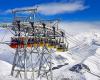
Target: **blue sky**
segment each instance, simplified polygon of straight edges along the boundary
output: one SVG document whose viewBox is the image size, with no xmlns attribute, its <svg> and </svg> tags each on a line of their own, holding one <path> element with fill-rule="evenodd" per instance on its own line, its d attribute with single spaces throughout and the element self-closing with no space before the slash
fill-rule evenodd
<svg viewBox="0 0 100 80">
<path fill-rule="evenodd" d="M 96 21 L 100 20 L 100 0 L 0 0 L 0 12 L 7 11 L 5 10 L 17 8 L 27 7 L 31 7 L 31 6 L 44 4 L 45 6 L 45 4 L 56 3 L 66 3 L 66 4 L 70 2 L 70 3 L 74 3 L 75 1 L 79 2 L 77 1 L 81 1 L 83 5 L 83 6 L 87 6 L 87 8 L 83 10 L 79 11 L 77 11 L 69 13 L 66 11 L 67 12 L 63 12 L 59 14 L 54 15 L 50 15 L 46 16 L 48 15 L 42 15 L 45 16 L 47 18 L 51 18 L 49 17 L 56 18 L 60 18 L 61 20 L 74 21 Z M 0 18 L 7 17 L 8 17 L 7 13 L 6 15 L 4 14 L 0 14 Z"/>
<path fill-rule="evenodd" d="M 59 19 L 65 24 L 66 22 L 70 22 L 85 23 L 87 24 L 88 21 L 88 24 L 93 23 L 94 23 L 98 26 L 100 26 L 96 24 L 99 24 L 100 20 L 100 0 L 0 0 L 0 22 L 7 21 L 7 19 L 11 19 L 12 17 L 11 13 L 8 12 L 12 10 L 12 9 L 16 9 L 31 8 L 37 5 L 39 6 L 39 13 L 42 18 L 49 19 Z"/>
</svg>

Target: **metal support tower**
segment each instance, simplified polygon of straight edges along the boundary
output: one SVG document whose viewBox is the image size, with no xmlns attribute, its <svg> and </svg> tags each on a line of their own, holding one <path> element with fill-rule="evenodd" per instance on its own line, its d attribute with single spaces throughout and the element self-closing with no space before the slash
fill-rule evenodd
<svg viewBox="0 0 100 80">
<path fill-rule="evenodd" d="M 64 35 L 62 35 L 61 31 L 58 30 L 58 26 L 55 21 L 50 21 L 46 20 L 46 21 L 43 20 L 39 21 L 35 21 L 35 13 L 37 9 L 29 9 L 27 10 L 15 10 L 13 11 L 14 15 L 14 20 L 13 24 L 15 29 L 15 37 L 13 42 L 11 43 L 15 45 L 16 45 L 16 52 L 14 56 L 13 64 L 11 72 L 11 75 L 17 77 L 22 78 L 28 80 L 34 80 L 38 78 L 41 80 L 45 79 L 44 78 L 48 80 L 53 80 L 52 63 L 53 65 L 52 58 L 52 53 L 54 53 L 54 50 L 52 48 L 56 48 L 62 50 L 62 49 L 65 50 L 65 43 L 63 42 L 59 43 L 61 36 L 63 39 Z M 17 13 L 25 11 L 23 12 L 30 11 L 33 13 L 23 20 L 18 16 L 16 16 L 16 12 Z M 51 48 L 48 46 L 52 46 L 53 47 Z M 56 25 L 57 27 L 54 26 Z M 59 48 L 56 47 L 58 46 Z M 32 18 L 29 18 L 30 17 Z"/>
</svg>

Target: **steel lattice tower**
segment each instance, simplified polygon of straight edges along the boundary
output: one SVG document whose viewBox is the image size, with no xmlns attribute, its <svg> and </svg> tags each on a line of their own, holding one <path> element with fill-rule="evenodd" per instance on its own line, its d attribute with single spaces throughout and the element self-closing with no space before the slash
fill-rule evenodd
<svg viewBox="0 0 100 80">
<path fill-rule="evenodd" d="M 11 75 L 17 77 L 25 79 L 29 79 L 36 80 L 34 79 L 39 78 L 41 79 L 46 78 L 48 80 L 53 80 L 52 63 L 52 53 L 54 53 L 54 50 L 52 49 L 56 48 L 60 51 L 66 51 L 67 49 L 66 44 L 64 42 L 64 32 L 60 30 L 58 30 L 57 21 L 53 20 L 46 20 L 35 21 L 35 13 L 37 9 L 28 9 L 26 10 L 15 10 L 13 11 L 14 15 L 14 19 L 13 24 L 14 26 L 15 36 L 16 37 L 12 38 L 11 47 L 16 49 L 16 52 L 14 57 L 13 64 L 11 72 Z M 31 12 L 31 16 L 30 14 L 26 19 L 25 17 L 23 21 L 21 16 L 21 18 L 17 16 L 16 18 L 16 13 L 19 12 L 24 12 L 22 11 L 26 12 L 27 11 Z M 57 47 L 58 45 L 58 49 Z M 51 25 L 52 24 L 54 25 Z"/>
</svg>

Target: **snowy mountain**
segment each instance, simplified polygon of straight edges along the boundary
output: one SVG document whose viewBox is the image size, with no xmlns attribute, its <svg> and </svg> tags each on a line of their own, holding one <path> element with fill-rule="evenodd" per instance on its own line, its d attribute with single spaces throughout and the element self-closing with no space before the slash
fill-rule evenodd
<svg viewBox="0 0 100 80">
<path fill-rule="evenodd" d="M 88 33 L 82 33 L 75 36 L 67 35 L 68 41 L 70 42 L 69 45 L 71 44 L 70 48 L 68 52 L 57 52 L 54 54 L 53 55 L 53 60 L 52 60 L 54 64 L 53 69 L 53 74 L 55 79 L 53 80 L 99 80 L 100 78 L 100 52 L 99 54 L 100 50 L 100 34 L 99 32 L 95 33 L 91 32 L 86 32 Z M 10 46 L 6 44 L 2 44 L 2 42 L 8 42 L 10 41 L 10 37 L 13 36 L 11 32 L 8 30 L 1 28 L 0 29 L 0 44 L 1 42 L 0 47 L 0 80 L 19 80 L 14 78 L 10 76 L 9 77 L 11 69 L 14 55 L 15 51 L 15 50 L 10 47 Z M 89 68 L 88 69 L 85 67 L 81 65 L 85 65 Z M 74 70 L 71 70 L 72 69 Z"/>
<path fill-rule="evenodd" d="M 83 63 L 87 65 L 90 69 L 91 72 L 97 75 L 93 77 L 93 74 L 91 77 L 91 74 L 87 73 L 84 75 L 88 78 L 86 79 L 93 80 L 91 79 L 96 80 L 98 80 L 100 77 L 100 64 L 99 66 L 100 62 L 100 33 L 98 32 L 99 33 L 94 32 L 96 33 L 90 32 L 88 33 L 83 33 L 75 36 L 74 39 L 77 39 L 77 42 L 78 40 L 80 45 L 77 44 L 76 47 L 71 49 L 72 53 L 72 55 L 76 60 L 77 58 L 77 63 L 79 60 L 79 63 Z M 99 78 L 95 77 L 98 76 L 99 76 Z"/>
</svg>

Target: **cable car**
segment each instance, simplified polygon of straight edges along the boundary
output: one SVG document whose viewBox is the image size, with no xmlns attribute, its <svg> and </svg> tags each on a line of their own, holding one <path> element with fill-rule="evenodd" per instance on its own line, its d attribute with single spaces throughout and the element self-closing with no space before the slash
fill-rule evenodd
<svg viewBox="0 0 100 80">
<path fill-rule="evenodd" d="M 65 51 L 65 47 L 63 43 L 60 43 L 57 48 L 57 51 L 60 52 L 64 52 Z"/>
<path fill-rule="evenodd" d="M 11 42 L 10 47 L 13 48 L 19 48 L 17 47 L 24 48 L 26 44 L 27 48 L 28 47 L 42 47 L 45 46 L 43 45 L 48 46 L 48 40 L 45 38 L 31 38 L 31 37 L 26 40 L 26 39 L 25 37 L 16 38 L 12 37 L 14 38 L 11 38 Z M 26 41 L 26 43 L 24 42 Z"/>
<path fill-rule="evenodd" d="M 25 37 L 16 38 L 12 37 L 14 38 L 11 38 L 11 42 L 10 47 L 13 48 L 19 48 L 17 47 L 23 48 L 24 46 L 24 40 L 23 42 L 24 38 Z"/>
<path fill-rule="evenodd" d="M 27 45 L 28 43 L 27 47 L 32 47 L 33 46 L 34 38 L 29 38 L 28 41 Z"/>
<path fill-rule="evenodd" d="M 56 46 L 56 40 L 54 39 L 49 39 L 48 43 L 48 47 L 51 48 L 55 48 Z"/>
<path fill-rule="evenodd" d="M 45 38 L 40 38 L 39 46 L 42 47 L 44 46 L 44 42 Z"/>
</svg>

